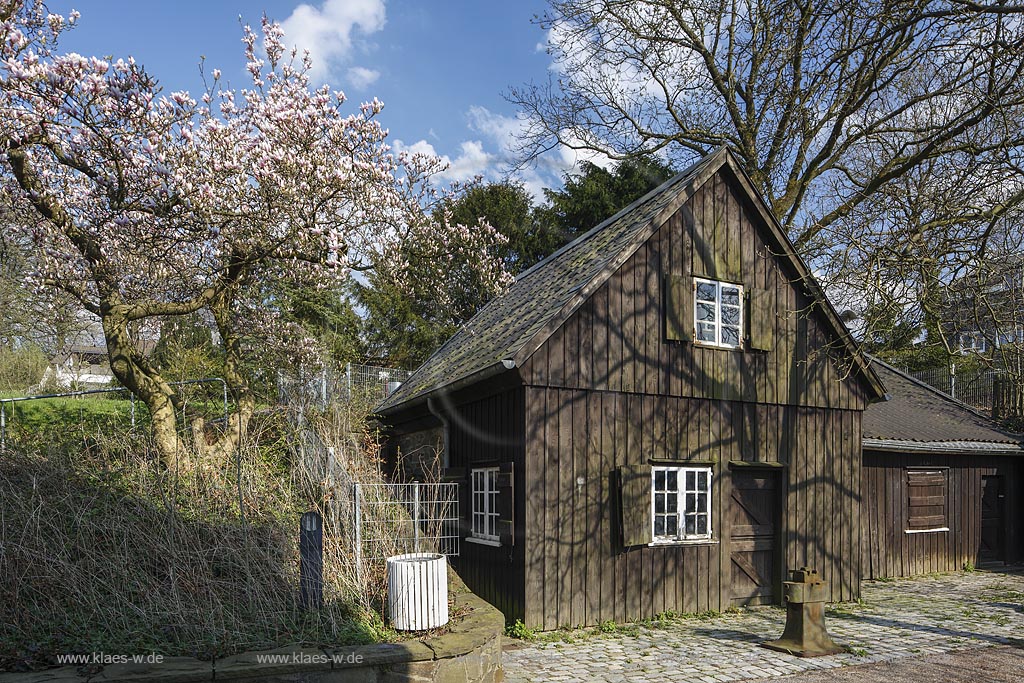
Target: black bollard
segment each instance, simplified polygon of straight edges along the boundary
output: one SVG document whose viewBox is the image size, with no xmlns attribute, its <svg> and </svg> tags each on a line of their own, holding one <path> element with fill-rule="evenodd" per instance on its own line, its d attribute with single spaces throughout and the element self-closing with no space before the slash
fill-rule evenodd
<svg viewBox="0 0 1024 683">
<path fill-rule="evenodd" d="M 306 610 L 315 610 L 322 608 L 323 598 L 323 531 L 322 516 L 316 511 L 303 513 L 300 519 L 300 606 Z"/>
</svg>

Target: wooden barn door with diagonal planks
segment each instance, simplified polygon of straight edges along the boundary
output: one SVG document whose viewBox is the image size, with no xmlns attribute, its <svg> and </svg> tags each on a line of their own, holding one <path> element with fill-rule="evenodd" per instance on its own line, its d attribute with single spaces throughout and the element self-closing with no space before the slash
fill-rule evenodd
<svg viewBox="0 0 1024 683">
<path fill-rule="evenodd" d="M 731 499 L 729 504 L 731 575 L 731 605 L 748 605 L 769 604 L 774 601 L 779 547 L 777 536 L 780 504 L 779 505 L 778 475 L 774 470 L 733 470 L 732 475 Z"/>
</svg>

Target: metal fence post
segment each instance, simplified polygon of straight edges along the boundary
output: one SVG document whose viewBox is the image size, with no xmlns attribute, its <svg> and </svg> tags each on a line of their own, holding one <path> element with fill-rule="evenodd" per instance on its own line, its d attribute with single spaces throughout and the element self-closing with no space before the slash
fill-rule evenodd
<svg viewBox="0 0 1024 683">
<path fill-rule="evenodd" d="M 6 417 L 5 404 L 4 402 L 0 402 L 0 450 L 6 451 Z"/>
<path fill-rule="evenodd" d="M 354 513 L 353 516 L 354 550 L 356 566 L 357 580 L 362 583 L 362 544 L 360 486 L 360 483 L 354 483 L 353 488 Z"/>
<path fill-rule="evenodd" d="M 414 538 L 414 552 L 419 554 L 420 550 L 420 483 L 414 481 L 413 488 L 413 516 Z"/>
<path fill-rule="evenodd" d="M 130 414 L 131 428 L 133 432 L 136 427 L 136 403 L 134 394 L 130 394 Z"/>
<path fill-rule="evenodd" d="M 327 377 L 327 371 L 326 367 L 322 370 L 321 379 L 321 406 L 322 410 L 326 410 L 327 402 L 327 386 L 328 382 Z"/>
</svg>

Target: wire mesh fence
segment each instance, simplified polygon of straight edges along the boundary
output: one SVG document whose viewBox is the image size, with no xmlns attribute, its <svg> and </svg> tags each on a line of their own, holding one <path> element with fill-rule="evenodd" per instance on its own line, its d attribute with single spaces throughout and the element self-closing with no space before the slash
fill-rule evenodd
<svg viewBox="0 0 1024 683">
<path fill-rule="evenodd" d="M 278 373 L 278 398 L 281 404 L 315 406 L 323 411 L 331 402 L 338 401 L 366 406 L 366 411 L 370 410 L 410 377 L 411 372 L 399 369 L 349 363 L 339 369 L 323 368 L 315 371 L 301 370 L 297 374 Z"/>
<path fill-rule="evenodd" d="M 909 375 L 971 406 L 987 412 L 992 411 L 995 384 L 1001 372 L 984 369 L 966 369 L 954 365 L 950 367 L 938 367 L 909 372 Z"/>
<path fill-rule="evenodd" d="M 81 390 L 0 398 L 0 450 L 5 450 L 9 440 L 31 438 L 43 428 L 56 424 L 61 425 L 65 432 L 86 431 L 109 436 L 136 432 L 137 426 L 149 424 L 148 410 L 126 387 L 107 387 Z M 212 423 L 225 423 L 229 411 L 227 384 L 219 376 L 170 382 L 177 396 L 178 404 L 175 409 L 178 419 L 179 435 L 187 439 L 192 437 L 188 418 L 201 415 Z"/>
<path fill-rule="evenodd" d="M 382 560 L 390 556 L 411 553 L 434 553 L 456 557 L 460 550 L 458 483 L 427 483 L 415 482 L 410 483 L 380 483 L 376 484 L 356 483 L 354 487 L 354 527 L 357 561 Z"/>
</svg>

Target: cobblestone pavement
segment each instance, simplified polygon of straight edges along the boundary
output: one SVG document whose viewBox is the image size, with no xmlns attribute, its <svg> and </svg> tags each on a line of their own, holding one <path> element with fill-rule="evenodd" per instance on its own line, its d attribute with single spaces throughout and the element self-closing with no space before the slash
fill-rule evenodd
<svg viewBox="0 0 1024 683">
<path fill-rule="evenodd" d="M 680 618 L 620 629 L 613 633 L 573 632 L 563 641 L 519 644 L 515 642 L 502 656 L 507 683 L 659 681 L 714 683 L 774 677 L 809 671 L 938 654 L 955 650 L 1011 643 L 1024 647 L 1024 574 L 1017 572 L 978 572 L 863 583 L 861 603 L 836 604 L 827 614 L 826 625 L 834 641 L 849 648 L 846 654 L 804 659 L 759 647 L 760 642 L 780 637 L 785 622 L 785 610 L 775 607 L 752 608 L 709 618 Z"/>
</svg>

